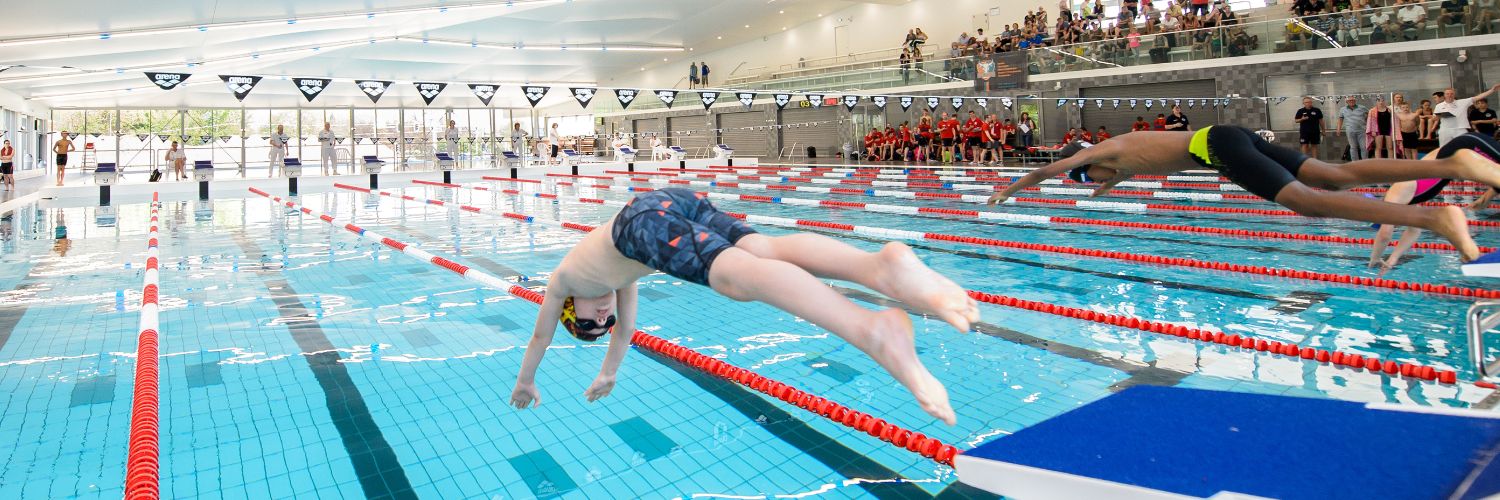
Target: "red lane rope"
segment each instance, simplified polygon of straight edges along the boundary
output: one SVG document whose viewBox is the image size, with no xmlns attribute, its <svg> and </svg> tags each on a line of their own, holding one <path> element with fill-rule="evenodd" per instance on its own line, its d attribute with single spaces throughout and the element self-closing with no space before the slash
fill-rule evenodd
<svg viewBox="0 0 1500 500">
<path fill-rule="evenodd" d="M 636 347 L 656 352 L 697 370 L 771 396 L 840 424 L 951 467 L 953 459 L 960 452 L 955 446 L 907 429 L 864 412 L 857 411 L 833 401 L 706 355 L 667 340 L 636 330 L 630 340 Z M 442 257 L 433 257 L 429 263 L 451 271 L 462 277 L 490 286 L 503 280 Z M 511 285 L 505 292 L 537 304 L 542 304 L 543 294 L 517 285 Z M 251 192 L 296 209 L 295 203 L 272 196 L 261 190 L 250 188 Z M 343 228 L 360 237 L 373 240 L 374 236 L 363 230 L 357 230 L 350 223 Z M 594 227 L 564 222 L 565 227 L 585 232 L 591 231 Z M 385 244 L 407 246 L 389 238 L 380 238 Z M 376 195 L 398 197 L 389 193 L 371 192 Z M 311 211 L 303 207 L 303 212 L 311 215 Z M 437 200 L 411 200 L 430 202 Z"/>
<path fill-rule="evenodd" d="M 1019 170 L 1029 170 L 1024 167 L 1004 167 L 984 169 L 965 168 L 957 165 L 951 166 L 844 166 L 839 168 L 815 166 L 810 165 L 803 167 L 790 166 L 784 167 L 751 165 L 747 166 L 708 166 L 707 169 L 724 172 L 747 170 L 766 171 L 807 169 L 807 171 L 823 173 L 844 170 L 854 170 L 850 173 L 869 172 L 883 173 L 887 170 L 903 170 L 925 172 L 945 172 L 960 171 L 969 175 L 994 174 L 1002 169 Z M 1156 175 L 1134 175 L 1133 179 L 1168 180 L 1172 177 L 1199 177 L 1208 181 L 1229 182 L 1228 178 L 1223 176 L 1184 174 L 1178 176 Z M 1455 180 L 1448 185 L 1458 187 L 1470 187 L 1481 188 L 1480 191 L 1486 190 L 1490 187 L 1475 181 Z M 954 170 L 961 167 L 964 170 Z"/>
<path fill-rule="evenodd" d="M 148 237 L 147 257 L 140 316 L 140 328 L 137 341 L 137 363 L 134 380 L 126 471 L 124 483 L 125 489 L 124 497 L 128 500 L 143 499 L 156 499 L 160 497 L 159 476 L 159 396 L 158 339 L 159 249 L 158 245 L 159 195 L 153 192 Z"/>
<path fill-rule="evenodd" d="M 1253 238 L 1368 246 L 1374 244 L 1374 239 L 1338 236 L 1194 226 L 1090 219 L 1073 217 L 1037 216 L 1051 223 L 1152 230 L 1157 231 L 1205 234 L 1235 238 Z M 1021 222 L 1026 221 L 1010 221 L 1004 218 L 986 218 L 983 211 L 921 206 L 914 207 L 828 200 L 820 200 L 819 204 L 824 208 L 852 208 L 887 213 L 906 208 L 915 208 L 911 212 L 967 217 L 990 222 L 1000 221 Z M 1412 247 L 1417 249 L 1457 251 L 1450 243 L 1418 242 Z M 755 201 L 765 203 L 780 203 L 781 198 L 751 195 L 731 195 L 747 201 Z M 1495 251 L 1496 247 L 1480 247 L 1480 252 L 1487 253 Z M 632 181 L 643 182 L 647 179 L 628 178 Z M 1400 243 L 1392 240 L 1388 246 L 1395 246 Z M 424 181 L 413 181 L 425 184 L 441 185 Z M 559 185 L 575 185 L 567 182 L 558 182 Z M 597 188 L 610 186 L 604 185 L 592 185 Z M 808 204 L 796 204 L 800 206 L 812 206 Z M 444 187 L 459 187 L 451 184 Z M 876 207 L 883 210 L 868 210 Z M 615 177 L 616 182 L 622 177 Z"/>
<path fill-rule="evenodd" d="M 1105 314 L 1087 310 L 970 290 L 965 291 L 976 300 L 992 304 L 1029 310 L 1103 324 L 1162 334 L 1204 343 L 1211 343 L 1272 354 L 1346 366 L 1355 369 L 1364 369 L 1376 374 L 1395 375 L 1453 385 L 1457 380 L 1457 371 L 1440 369 L 1422 364 L 1397 362 L 1392 360 L 1380 361 L 1378 357 L 1317 348 L 1304 347 L 1275 340 L 1258 339 L 1250 336 L 1226 335 L 1220 331 L 1206 330 L 1128 316 Z M 856 231 L 874 229 L 845 224 L 796 220 L 797 225 Z M 725 212 L 733 217 L 776 223 L 767 217 Z M 564 222 L 564 226 L 584 232 L 591 231 L 594 227 Z M 597 204 L 596 200 L 558 198 L 562 201 Z"/>
</svg>

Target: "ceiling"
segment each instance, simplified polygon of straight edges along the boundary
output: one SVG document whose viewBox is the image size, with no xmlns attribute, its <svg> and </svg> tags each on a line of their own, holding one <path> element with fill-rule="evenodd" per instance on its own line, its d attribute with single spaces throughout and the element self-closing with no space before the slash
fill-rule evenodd
<svg viewBox="0 0 1500 500">
<path fill-rule="evenodd" d="M 71 3 L 64 13 L 48 3 L 25 2 L 6 7 L 0 41 L 0 87 L 50 108 L 240 106 L 216 75 L 234 74 L 266 76 L 245 101 L 246 106 L 269 107 L 370 105 L 352 80 L 373 79 L 397 82 L 380 101 L 381 106 L 423 106 L 412 81 L 453 82 L 432 106 L 480 106 L 464 83 L 617 85 L 630 73 L 663 64 L 687 66 L 694 51 L 711 51 L 741 43 L 858 3 L 903 3 L 908 0 L 490 0 L 436 2 L 429 0 L 210 1 L 192 0 L 113 1 L 89 0 Z M 309 105 L 291 81 L 292 77 L 334 78 L 334 82 Z M 192 73 L 186 84 L 168 92 L 157 88 L 142 73 L 148 71 Z M 491 105 L 507 107 L 529 106 L 518 87 L 502 87 Z M 565 90 L 551 92 L 542 106 L 571 99 Z"/>
</svg>

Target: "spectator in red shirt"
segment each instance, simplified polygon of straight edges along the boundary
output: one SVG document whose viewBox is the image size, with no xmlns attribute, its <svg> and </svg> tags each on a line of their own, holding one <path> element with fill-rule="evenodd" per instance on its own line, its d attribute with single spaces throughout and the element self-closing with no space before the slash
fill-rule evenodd
<svg viewBox="0 0 1500 500">
<path fill-rule="evenodd" d="M 1136 121 L 1132 125 L 1131 132 L 1139 131 L 1146 131 L 1151 129 L 1150 123 L 1146 122 L 1142 116 L 1138 116 Z"/>
<path fill-rule="evenodd" d="M 900 129 L 901 137 L 899 145 L 900 156 L 902 161 L 912 161 L 911 155 L 913 144 L 913 133 L 908 122 L 903 121 Z"/>
<path fill-rule="evenodd" d="M 1104 126 L 1100 126 L 1097 132 L 1094 137 L 1094 142 L 1097 143 L 1102 142 L 1112 137 Z"/>
<path fill-rule="evenodd" d="M 991 162 L 995 165 L 1002 164 L 1004 153 L 1004 149 L 1008 133 L 1006 124 L 1000 121 L 997 116 L 992 114 L 987 123 L 990 143 L 989 147 L 992 152 Z"/>
<path fill-rule="evenodd" d="M 879 154 L 878 148 L 881 138 L 880 130 L 872 128 L 869 133 L 865 136 L 865 151 L 866 159 L 873 161 L 877 159 Z"/>
<path fill-rule="evenodd" d="M 950 162 L 958 160 L 956 149 L 956 139 L 959 126 L 957 119 L 951 118 L 944 112 L 938 124 L 938 135 L 941 140 L 944 156 L 941 160 L 944 162 Z"/>
<path fill-rule="evenodd" d="M 1093 137 L 1087 129 L 1081 127 L 1079 130 L 1078 140 L 1085 142 L 1091 143 L 1095 142 Z"/>
<path fill-rule="evenodd" d="M 1165 114 L 1159 114 L 1157 118 L 1155 119 L 1152 130 L 1159 131 L 1166 131 L 1165 125 L 1166 126 Z"/>
<path fill-rule="evenodd" d="M 970 160 L 972 164 L 977 165 L 982 158 L 986 150 L 984 142 L 985 126 L 983 120 L 979 118 L 975 111 L 971 110 L 968 113 L 968 118 L 964 124 L 963 128 L 969 153 L 964 156 Z"/>
<path fill-rule="evenodd" d="M 932 128 L 931 117 L 925 114 L 919 121 L 916 138 L 919 154 L 916 161 L 923 162 L 928 161 L 931 157 L 932 149 L 931 149 L 933 133 Z"/>
<path fill-rule="evenodd" d="M 899 141 L 899 137 L 894 126 L 888 125 L 883 136 L 884 140 L 884 157 L 886 161 L 896 161 L 896 154 L 897 144 Z"/>
<path fill-rule="evenodd" d="M 1064 136 L 1062 140 L 1063 144 L 1067 144 L 1071 143 L 1078 138 L 1078 129 L 1075 127 L 1070 127 L 1068 131 Z"/>
</svg>

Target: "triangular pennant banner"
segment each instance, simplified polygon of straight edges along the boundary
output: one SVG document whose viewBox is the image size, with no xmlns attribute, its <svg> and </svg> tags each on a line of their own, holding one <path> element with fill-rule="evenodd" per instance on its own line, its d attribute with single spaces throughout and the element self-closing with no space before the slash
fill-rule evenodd
<svg viewBox="0 0 1500 500">
<path fill-rule="evenodd" d="M 539 86 L 523 86 L 522 89 L 524 96 L 534 109 L 538 104 L 546 95 L 549 91 L 551 87 Z"/>
<path fill-rule="evenodd" d="M 1117 109 L 1120 107 L 1121 101 L 1120 99 L 1112 99 L 1111 101 L 1112 105 L 1112 109 Z"/>
<path fill-rule="evenodd" d="M 1103 99 L 1095 99 L 1094 101 L 1096 105 L 1096 109 L 1102 109 L 1103 105 Z"/>
<path fill-rule="evenodd" d="M 269 141 L 270 137 L 271 136 L 261 136 L 261 140 L 264 141 Z"/>
<path fill-rule="evenodd" d="M 569 88 L 575 99 L 583 108 L 587 108 L 597 92 L 597 89 L 593 88 Z"/>
<path fill-rule="evenodd" d="M 342 137 L 336 137 L 338 138 L 335 138 L 336 143 L 342 145 L 346 139 Z"/>
<path fill-rule="evenodd" d="M 653 93 L 670 109 L 675 101 L 675 98 L 677 94 L 677 90 L 657 90 Z"/>
<path fill-rule="evenodd" d="M 1195 100 L 1189 98 L 1186 102 L 1188 108 L 1192 109 L 1195 105 Z"/>
<path fill-rule="evenodd" d="M 389 144 L 394 144 L 397 142 L 397 138 L 391 137 L 386 139 Z"/>
<path fill-rule="evenodd" d="M 1057 99 L 1056 106 L 1057 108 L 1061 108 L 1067 104 L 1067 99 Z"/>
<path fill-rule="evenodd" d="M 719 96 L 719 92 L 713 91 L 700 91 L 698 94 L 705 110 L 709 109 L 717 100 Z"/>
<path fill-rule="evenodd" d="M 930 110 L 936 110 L 940 104 L 940 98 L 936 97 L 929 97 L 925 100 Z"/>
<path fill-rule="evenodd" d="M 356 80 L 355 83 L 360 90 L 371 99 L 372 103 L 378 103 L 379 100 L 394 82 L 387 81 L 367 80 Z"/>
<path fill-rule="evenodd" d="M 951 97 L 951 102 L 956 112 L 962 108 L 964 101 L 964 97 Z"/>
<path fill-rule="evenodd" d="M 1133 109 L 1137 107 L 1138 101 L 1137 99 L 1129 99 L 1128 101 L 1129 107 Z"/>
<path fill-rule="evenodd" d="M 446 87 L 448 83 L 434 82 L 414 82 L 414 85 L 426 105 L 430 105 L 443 91 Z"/>
<path fill-rule="evenodd" d="M 1008 97 L 1001 97 L 1001 101 L 1004 107 L 1008 109 L 1012 108 L 1013 104 L 1013 100 Z"/>
<path fill-rule="evenodd" d="M 151 82 L 163 90 L 171 90 L 187 80 L 190 74 L 184 73 L 146 72 L 145 75 Z"/>
<path fill-rule="evenodd" d="M 150 137 L 150 134 L 136 134 L 138 141 L 146 141 L 147 138 Z"/>
<path fill-rule="evenodd" d="M 739 102 L 747 109 L 751 107 L 756 96 L 756 93 L 752 92 L 740 92 L 736 94 L 736 95 Z"/>
<path fill-rule="evenodd" d="M 616 89 L 614 92 L 618 101 L 622 107 L 622 109 L 628 109 L 628 106 L 631 104 L 638 94 L 638 90 L 630 89 Z"/>
<path fill-rule="evenodd" d="M 883 110 L 887 106 L 888 101 L 886 96 L 875 96 L 870 99 L 877 107 Z"/>
<path fill-rule="evenodd" d="M 237 100 L 242 102 L 263 78 L 259 76 L 235 75 L 220 75 L 220 77 Z"/>
<path fill-rule="evenodd" d="M 1080 108 L 1084 107 L 1086 103 L 1086 99 L 1076 99 L 1074 103 L 1076 107 Z"/>
<path fill-rule="evenodd" d="M 847 95 L 842 98 L 844 106 L 850 111 L 852 112 L 854 108 L 858 105 L 859 101 L 859 96 Z"/>
<path fill-rule="evenodd" d="M 804 96 L 806 101 L 810 103 L 812 107 L 817 108 L 822 106 L 823 100 L 824 95 L 820 94 L 805 94 Z"/>
<path fill-rule="evenodd" d="M 975 103 L 980 107 L 987 110 L 988 102 L 988 98 L 974 98 Z"/>
<path fill-rule="evenodd" d="M 405 138 L 404 141 L 408 145 L 413 143 L 415 139 L 416 138 Z"/>
<path fill-rule="evenodd" d="M 79 134 L 75 132 L 73 132 L 67 134 L 69 140 L 76 139 L 76 138 Z"/>
<path fill-rule="evenodd" d="M 1145 99 L 1144 102 L 1145 108 L 1148 110 L 1152 109 L 1154 101 L 1155 100 L 1149 99 Z"/>
<path fill-rule="evenodd" d="M 774 94 L 774 100 L 778 107 L 778 108 L 783 109 L 790 103 L 792 97 L 791 94 Z"/>
<path fill-rule="evenodd" d="M 96 139 L 99 138 L 101 135 L 101 133 L 97 132 L 94 132 L 89 134 Z M 4 135 L 2 134 L 0 134 L 0 135 Z"/>
<path fill-rule="evenodd" d="M 308 102 L 312 102 L 318 95 L 322 93 L 332 80 L 325 78 L 294 78 L 293 82 Z"/>
<path fill-rule="evenodd" d="M 356 145 L 361 144 L 362 144 L 364 139 L 359 137 L 355 137 L 357 138 L 354 138 L 354 142 Z"/>
<path fill-rule="evenodd" d="M 225 143 L 229 142 L 232 138 L 232 136 L 224 135 L 226 136 L 219 136 L 221 143 Z"/>
<path fill-rule="evenodd" d="M 185 134 L 183 134 L 178 136 L 180 141 L 181 142 L 185 143 L 189 140 L 189 136 Z"/>
<path fill-rule="evenodd" d="M 200 141 L 200 143 L 206 144 L 211 142 L 213 138 L 213 137 L 208 135 L 204 135 L 199 137 Z"/>
<path fill-rule="evenodd" d="M 903 111 L 908 110 L 914 103 L 914 97 L 906 97 L 904 96 L 899 98 L 899 103 Z"/>
<path fill-rule="evenodd" d="M 489 106 L 493 98 L 496 94 L 498 90 L 498 86 L 491 84 L 468 84 L 472 94 L 482 102 L 485 106 Z"/>
<path fill-rule="evenodd" d="M 170 136 L 171 135 L 165 134 L 158 134 L 157 136 L 160 141 L 165 142 L 169 140 Z"/>
</svg>

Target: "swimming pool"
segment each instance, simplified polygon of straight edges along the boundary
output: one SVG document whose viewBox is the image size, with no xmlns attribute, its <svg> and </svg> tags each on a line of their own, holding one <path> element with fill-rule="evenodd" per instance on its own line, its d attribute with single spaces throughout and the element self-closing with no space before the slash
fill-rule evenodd
<svg viewBox="0 0 1500 500">
<path fill-rule="evenodd" d="M 543 404 L 525 412 L 506 405 L 536 311 L 534 304 L 457 278 L 452 274 L 248 193 L 209 202 L 167 200 L 161 208 L 161 489 L 164 497 L 733 497 L 974 495 L 945 466 L 745 388 L 638 349 L 626 358 L 614 394 L 592 405 L 582 398 L 604 351 L 560 336 L 537 375 Z M 1152 384 L 1455 407 L 1485 406 L 1493 391 L 1469 384 L 1461 314 L 1472 299 L 951 242 L 910 241 L 927 263 L 972 290 L 1460 371 L 1458 385 L 1389 376 L 1008 307 L 981 305 L 985 322 L 966 335 L 933 320 L 915 317 L 920 357 L 949 390 L 960 423 L 948 428 L 926 416 L 899 385 L 836 337 L 768 306 L 735 302 L 661 274 L 643 281 L 641 330 L 964 448 L 1028 426 L 1131 385 Z M 0 451 L 0 497 L 119 497 L 122 493 L 148 205 L 119 197 L 117 213 L 48 202 L 18 210 L 0 221 L 0 428 L 16 445 Z M 982 220 L 939 214 L 890 214 L 835 207 L 715 200 L 723 210 L 749 214 L 1365 276 L 1366 247 L 1111 227 Z M 525 286 L 539 287 L 581 232 L 346 190 L 303 194 L 297 202 Z M 1016 214 L 1368 237 L 1368 226 L 1351 222 L 1211 213 L 1153 213 L 1016 204 L 995 210 Z M 556 186 L 560 200 L 429 186 L 390 185 L 385 190 L 558 220 L 597 225 L 613 214 L 614 206 L 571 202 L 568 196 L 625 202 L 631 193 L 583 186 Z M 1461 278 L 1453 252 L 1416 251 L 1389 279 L 1484 288 L 1485 282 Z M 712 192 L 970 210 L 974 203 L 713 187 Z M 807 228 L 873 251 L 885 239 L 829 229 Z M 834 284 L 869 307 L 896 306 L 851 284 Z M 1480 245 L 1500 244 L 1496 229 L 1477 228 Z M 1178 205 L 1275 207 L 1265 204 L 1174 201 Z M 528 194 L 554 187 L 498 185 Z M 55 240 L 59 220 L 68 232 L 67 249 Z M 758 224 L 763 233 L 784 234 L 788 228 Z"/>
</svg>

